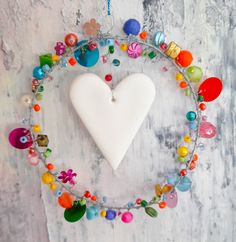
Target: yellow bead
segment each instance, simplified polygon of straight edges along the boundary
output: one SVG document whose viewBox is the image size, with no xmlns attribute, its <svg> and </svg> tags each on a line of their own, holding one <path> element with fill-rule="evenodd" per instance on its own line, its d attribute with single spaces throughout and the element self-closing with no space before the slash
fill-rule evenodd
<svg viewBox="0 0 236 242">
<path fill-rule="evenodd" d="M 34 126 L 33 124 L 32 131 L 36 133 L 37 133 L 41 132 L 41 126 L 39 124 L 35 124 Z"/>
<path fill-rule="evenodd" d="M 120 49 L 123 51 L 127 51 L 128 47 L 128 45 L 124 43 L 123 42 L 120 46 Z"/>
<path fill-rule="evenodd" d="M 180 157 L 184 157 L 188 155 L 188 148 L 183 146 L 179 147 L 177 152 Z"/>
<path fill-rule="evenodd" d="M 57 61 L 59 60 L 59 56 L 57 55 L 53 55 L 52 57 L 52 61 L 56 62 Z"/>
<path fill-rule="evenodd" d="M 101 218 L 102 217 L 105 217 L 106 215 L 106 211 L 104 210 L 103 209 L 100 213 Z"/>
<path fill-rule="evenodd" d="M 191 142 L 191 137 L 187 135 L 185 136 L 184 137 L 184 142 L 188 143 Z"/>
<path fill-rule="evenodd" d="M 183 80 L 183 76 L 179 71 L 176 75 L 176 80 L 179 81 Z"/>
<path fill-rule="evenodd" d="M 50 188 L 52 191 L 56 190 L 57 187 L 55 183 L 51 183 L 50 186 Z"/>
<path fill-rule="evenodd" d="M 54 177 L 51 173 L 47 172 L 45 172 L 42 176 L 41 178 L 43 183 L 46 184 L 50 184 L 54 181 Z"/>
</svg>

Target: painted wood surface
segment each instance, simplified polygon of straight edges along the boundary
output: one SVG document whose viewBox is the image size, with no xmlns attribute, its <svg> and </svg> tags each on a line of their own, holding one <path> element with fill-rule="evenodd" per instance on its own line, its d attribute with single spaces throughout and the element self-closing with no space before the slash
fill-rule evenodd
<svg viewBox="0 0 236 242">
<path fill-rule="evenodd" d="M 112 1 L 114 21 L 113 33 L 120 33 L 124 21 L 130 17 L 140 19 L 144 29 L 153 34 L 160 29 L 166 33 L 168 41 L 174 40 L 184 48 L 191 50 L 195 58 L 194 63 L 202 67 L 206 76 L 218 76 L 223 79 L 224 89 L 222 96 L 216 101 L 207 105 L 208 120 L 216 124 L 219 132 L 215 139 L 204 141 L 205 149 L 201 152 L 198 167 L 192 176 L 193 186 L 191 192 L 180 193 L 178 208 L 160 211 L 158 219 L 149 218 L 142 212 L 135 213 L 135 222 L 129 225 L 123 225 L 120 221 L 106 222 L 100 219 L 93 221 L 83 220 L 72 225 L 63 220 L 63 210 L 57 206 L 55 196 L 40 181 L 40 174 L 45 170 L 41 167 L 30 167 L 25 160 L 25 153 L 11 148 L 8 143 L 7 138 L 10 129 L 19 126 L 26 115 L 26 110 L 19 101 L 22 95 L 30 92 L 31 69 L 38 62 L 37 55 L 52 50 L 55 42 L 62 39 L 67 32 L 81 33 L 81 25 L 92 16 L 109 27 L 110 20 L 104 11 L 104 1 L 34 0 L 0 0 L 0 19 L 0 128 L 1 138 L 0 179 L 1 183 L 0 190 L 0 241 L 5 242 L 96 242 L 151 242 L 156 241 L 165 242 L 169 241 L 180 242 L 225 242 L 236 241 L 235 186 L 235 172 L 236 162 L 235 149 L 236 59 L 236 2 L 232 0 L 225 1 L 221 0 L 180 1 L 176 0 L 146 0 Z M 102 194 L 107 197 L 109 203 L 123 204 L 137 197 L 150 198 L 154 183 L 163 181 L 176 167 L 175 154 L 177 144 L 181 143 L 181 138 L 187 131 L 184 119 L 185 113 L 192 108 L 192 102 L 179 90 L 173 77 L 175 70 L 166 60 L 154 61 L 131 60 L 120 56 L 121 64 L 120 68 L 100 64 L 89 70 L 78 67 L 54 73 L 54 80 L 47 85 L 43 104 L 44 108 L 38 117 L 50 139 L 50 146 L 53 150 L 52 159 L 59 169 L 71 167 L 78 172 L 80 189 L 89 188 L 98 194 Z M 129 73 L 136 72 L 143 72 L 149 75 L 154 82 L 157 90 L 157 96 L 150 112 L 134 140 L 118 170 L 115 173 L 104 159 L 73 109 L 68 96 L 70 82 L 80 73 L 90 71 L 102 76 L 110 72 L 114 75 L 114 85 Z M 161 72 L 163 66 L 168 67 L 168 72 Z"/>
</svg>

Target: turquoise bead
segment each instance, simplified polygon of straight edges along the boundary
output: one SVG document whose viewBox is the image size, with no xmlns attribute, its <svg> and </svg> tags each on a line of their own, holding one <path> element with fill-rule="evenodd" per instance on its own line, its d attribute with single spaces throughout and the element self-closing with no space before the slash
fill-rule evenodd
<svg viewBox="0 0 236 242">
<path fill-rule="evenodd" d="M 87 208 L 86 213 L 86 217 L 88 220 L 92 220 L 98 217 L 99 215 L 99 211 L 98 207 L 94 206 L 90 206 L 92 207 Z"/>
<path fill-rule="evenodd" d="M 120 65 L 120 61 L 118 59 L 114 59 L 112 62 L 114 66 L 119 66 Z"/>
<path fill-rule="evenodd" d="M 189 111 L 186 115 L 187 120 L 192 121 L 194 121 L 195 120 L 197 115 L 196 114 L 194 111 Z"/>
<path fill-rule="evenodd" d="M 45 73 L 41 67 L 38 66 L 34 68 L 33 71 L 33 77 L 39 80 L 43 79 L 45 77 Z"/>
<path fill-rule="evenodd" d="M 155 36 L 155 38 L 154 42 L 156 46 L 158 46 L 162 44 L 163 42 L 164 44 L 165 38 L 165 34 L 163 32 L 159 31 L 158 31 Z"/>
</svg>

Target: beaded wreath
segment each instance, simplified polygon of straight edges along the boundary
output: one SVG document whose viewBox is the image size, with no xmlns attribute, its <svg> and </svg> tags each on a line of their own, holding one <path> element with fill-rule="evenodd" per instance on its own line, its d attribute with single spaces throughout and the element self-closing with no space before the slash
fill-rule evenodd
<svg viewBox="0 0 236 242">
<path fill-rule="evenodd" d="M 24 103 L 29 109 L 29 118 L 26 120 L 25 127 L 17 128 L 11 131 L 9 135 L 9 142 L 15 148 L 28 150 L 27 160 L 32 165 L 36 165 L 41 161 L 47 170 L 42 176 L 42 182 L 50 187 L 57 197 L 59 205 L 65 209 L 64 214 L 65 219 L 70 222 L 75 222 L 81 219 L 85 214 L 88 220 L 96 219 L 99 215 L 107 220 L 113 220 L 120 217 L 122 222 L 129 223 L 133 220 L 133 215 L 132 211 L 140 209 L 145 211 L 150 217 L 158 217 L 158 212 L 156 206 L 157 204 L 159 209 L 163 209 L 167 207 L 172 208 L 177 205 L 178 196 L 178 192 L 184 192 L 190 190 L 192 182 L 189 175 L 195 168 L 197 164 L 198 156 L 195 152 L 197 147 L 203 145 L 199 143 L 199 138 L 213 138 L 216 134 L 216 127 L 209 122 L 207 122 L 202 113 L 206 108 L 205 102 L 210 102 L 217 98 L 220 94 L 222 90 L 222 81 L 214 76 L 206 79 L 199 85 L 203 75 L 201 68 L 197 66 L 190 66 L 193 59 L 191 52 L 182 49 L 173 41 L 168 44 L 165 43 L 165 34 L 159 30 L 155 35 L 154 41 L 149 37 L 147 31 L 140 32 L 140 23 L 134 19 L 130 19 L 125 22 L 123 29 L 126 35 L 122 37 L 118 36 L 113 36 L 108 33 L 104 34 L 100 30 L 101 25 L 92 19 L 83 25 L 84 33 L 90 38 L 79 42 L 77 36 L 71 33 L 66 35 L 64 42 L 57 42 L 55 48 L 55 54 L 44 54 L 39 57 L 40 65 L 33 69 L 32 92 L 32 96 L 26 95 L 22 98 Z M 110 57 L 111 59 L 115 49 L 119 49 L 125 53 L 131 58 L 147 58 L 153 60 L 158 56 L 163 57 L 170 61 L 176 68 L 177 72 L 175 78 L 178 82 L 179 87 L 184 90 L 186 96 L 190 96 L 194 102 L 195 110 L 187 112 L 186 117 L 189 126 L 190 134 L 183 137 L 184 145 L 177 147 L 178 160 L 180 165 L 175 176 L 168 176 L 166 182 L 154 186 L 154 194 L 152 198 L 148 200 L 140 198 L 121 206 L 119 205 L 109 205 L 104 201 L 89 191 L 82 191 L 78 192 L 72 189 L 76 182 L 76 178 L 77 174 L 71 169 L 63 171 L 57 171 L 49 161 L 52 151 L 48 146 L 49 140 L 47 134 L 41 134 L 41 126 L 33 122 L 33 112 L 39 112 L 41 108 L 38 102 L 42 101 L 42 93 L 44 90 L 44 84 L 52 79 L 51 72 L 58 67 L 75 66 L 77 63 L 86 67 L 90 67 L 96 64 L 100 59 L 105 64 Z M 107 48 L 107 54 L 99 57 L 99 48 Z M 107 74 L 104 81 L 108 82 L 112 80 L 112 74 Z M 120 65 L 119 59 L 113 59 L 112 64 L 116 66 Z M 195 84 L 198 87 L 196 92 Z"/>
</svg>

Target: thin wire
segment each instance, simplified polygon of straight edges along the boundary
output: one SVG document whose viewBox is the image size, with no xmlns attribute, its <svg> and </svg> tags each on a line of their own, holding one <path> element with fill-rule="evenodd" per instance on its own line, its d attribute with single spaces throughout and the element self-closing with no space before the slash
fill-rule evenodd
<svg viewBox="0 0 236 242">
<path fill-rule="evenodd" d="M 198 107 L 198 103 L 197 96 L 191 83 L 186 75 L 185 71 L 181 68 L 169 57 L 164 53 L 157 47 L 149 43 L 140 40 L 133 36 L 121 37 L 117 35 L 113 36 L 107 33 L 105 34 L 99 33 L 97 37 L 89 40 L 85 43 L 79 46 L 74 47 L 68 52 L 63 55 L 61 59 L 69 56 L 86 45 L 93 42 L 97 42 L 102 39 L 112 39 L 121 41 L 125 41 L 129 43 L 134 41 L 152 49 L 159 53 L 163 57 L 164 57 L 175 66 L 175 67 L 183 76 L 187 83 L 193 98 L 197 115 L 197 121 L 195 133 L 195 138 L 193 144 L 193 148 L 190 154 L 189 159 L 186 163 L 186 169 L 190 170 L 189 169 L 189 165 L 194 155 L 199 137 L 199 130 L 201 119 L 201 113 Z M 137 205 L 130 207 L 127 205 L 121 206 L 107 205 L 101 202 L 97 201 L 92 201 L 88 199 L 84 198 L 84 196 L 75 191 L 70 187 L 66 185 L 59 180 L 57 176 L 60 173 L 56 171 L 47 171 L 54 176 L 56 182 L 60 184 L 60 186 L 66 190 L 71 194 L 77 198 L 75 199 L 85 199 L 88 204 L 95 204 L 99 207 L 102 208 L 118 210 L 124 210 L 139 209 L 143 206 Z M 41 82 L 32 95 L 32 101 L 29 107 L 29 113 L 28 124 L 30 133 L 34 140 L 37 140 L 32 130 L 32 126 L 33 114 L 32 109 L 35 102 L 38 88 L 41 85 L 46 81 L 49 76 L 47 73 L 45 77 L 41 81 Z M 33 146 L 39 155 L 39 159 L 46 165 L 46 159 L 35 143 Z M 176 186 L 181 182 L 184 177 L 180 177 L 176 183 L 174 184 L 172 189 L 170 192 L 174 191 Z M 159 201 L 150 200 L 148 203 L 148 206 L 159 203 Z M 60 64 L 60 60 L 51 68 L 51 72 Z"/>
</svg>

